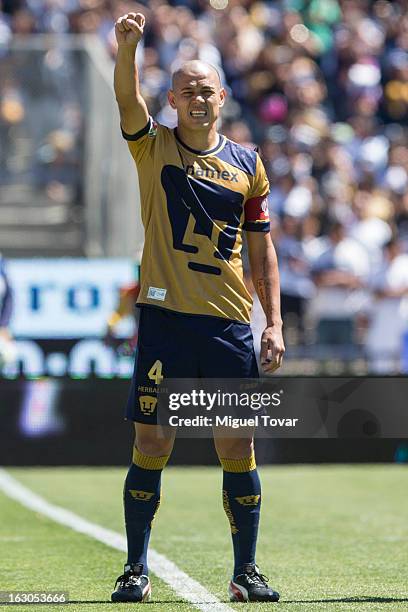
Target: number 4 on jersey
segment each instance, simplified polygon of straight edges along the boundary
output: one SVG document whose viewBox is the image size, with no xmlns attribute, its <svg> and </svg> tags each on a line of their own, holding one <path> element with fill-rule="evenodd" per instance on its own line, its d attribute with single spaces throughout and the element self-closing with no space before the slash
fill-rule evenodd
<svg viewBox="0 0 408 612">
<path fill-rule="evenodd" d="M 148 374 L 149 379 L 152 380 L 158 385 L 162 382 L 164 377 L 162 374 L 162 363 L 160 360 L 156 360 L 149 371 Z"/>
</svg>

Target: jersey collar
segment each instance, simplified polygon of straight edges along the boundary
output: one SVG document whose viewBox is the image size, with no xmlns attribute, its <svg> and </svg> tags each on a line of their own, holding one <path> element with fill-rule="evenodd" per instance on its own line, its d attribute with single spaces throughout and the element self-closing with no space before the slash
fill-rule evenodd
<svg viewBox="0 0 408 612">
<path fill-rule="evenodd" d="M 174 134 L 176 139 L 181 146 L 188 151 L 199 156 L 205 156 L 212 155 L 220 151 L 224 147 L 226 139 L 224 135 L 218 134 L 219 138 L 217 145 L 211 149 L 203 151 L 194 149 L 185 144 L 179 137 L 177 133 L 177 128 L 174 128 Z"/>
</svg>

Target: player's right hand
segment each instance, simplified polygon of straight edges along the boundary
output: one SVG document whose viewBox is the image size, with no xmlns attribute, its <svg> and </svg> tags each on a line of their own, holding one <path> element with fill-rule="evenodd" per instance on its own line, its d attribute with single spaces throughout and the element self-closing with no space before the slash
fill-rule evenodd
<svg viewBox="0 0 408 612">
<path fill-rule="evenodd" d="M 137 47 L 136 46 L 142 37 L 145 23 L 145 18 L 143 14 L 132 12 L 119 17 L 115 24 L 115 33 L 118 45 L 129 46 Z"/>
</svg>

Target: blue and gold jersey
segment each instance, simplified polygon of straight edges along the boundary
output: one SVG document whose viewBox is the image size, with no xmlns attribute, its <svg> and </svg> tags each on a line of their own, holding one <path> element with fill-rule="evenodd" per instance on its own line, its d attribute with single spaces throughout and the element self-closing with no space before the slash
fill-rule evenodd
<svg viewBox="0 0 408 612">
<path fill-rule="evenodd" d="M 215 148 L 203 152 L 192 149 L 181 142 L 175 131 L 150 120 L 146 127 L 135 135 L 124 134 L 138 170 L 141 200 L 142 221 L 145 229 L 145 242 L 141 267 L 141 288 L 137 303 L 153 305 L 183 313 L 214 316 L 249 323 L 252 299 L 244 284 L 241 254 L 242 244 L 242 230 L 266 232 L 270 230 L 266 196 L 270 190 L 264 167 L 257 153 L 233 142 L 221 135 Z"/>
</svg>

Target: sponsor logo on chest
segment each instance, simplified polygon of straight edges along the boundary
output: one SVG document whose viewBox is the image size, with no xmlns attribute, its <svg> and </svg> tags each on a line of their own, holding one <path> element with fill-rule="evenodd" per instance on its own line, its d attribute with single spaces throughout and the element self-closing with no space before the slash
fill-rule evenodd
<svg viewBox="0 0 408 612">
<path fill-rule="evenodd" d="M 198 178 L 202 177 L 220 179 L 225 181 L 229 181 L 238 183 L 238 172 L 230 172 L 227 170 L 218 170 L 214 168 L 202 168 L 194 164 L 195 165 L 186 165 L 186 172 L 187 174 Z"/>
</svg>

